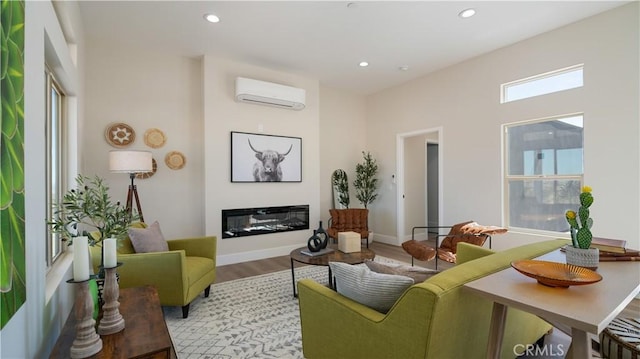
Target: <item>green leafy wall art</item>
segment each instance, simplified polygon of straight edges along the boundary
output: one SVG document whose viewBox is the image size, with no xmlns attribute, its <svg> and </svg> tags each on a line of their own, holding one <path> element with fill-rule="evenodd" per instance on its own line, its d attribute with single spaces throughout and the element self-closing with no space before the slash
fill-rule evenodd
<svg viewBox="0 0 640 359">
<path fill-rule="evenodd" d="M 0 89 L 1 104 L 0 171 L 0 330 L 4 327 L 26 300 L 25 261 L 25 220 L 24 165 L 24 33 L 25 5 L 24 1 L 1 0 L 0 17 L 1 52 Z"/>
</svg>

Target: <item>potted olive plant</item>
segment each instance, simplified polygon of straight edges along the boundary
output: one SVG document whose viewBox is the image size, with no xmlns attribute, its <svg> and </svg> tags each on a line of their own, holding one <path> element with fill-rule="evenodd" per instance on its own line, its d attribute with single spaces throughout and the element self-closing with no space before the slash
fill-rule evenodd
<svg viewBox="0 0 640 359">
<path fill-rule="evenodd" d="M 377 198 L 377 186 L 378 180 L 376 177 L 378 171 L 378 167 L 376 161 L 369 152 L 363 152 L 363 162 L 356 165 L 356 178 L 354 181 L 354 186 L 356 190 L 356 198 L 362 203 L 365 209 L 366 207 Z"/>
<path fill-rule="evenodd" d="M 350 201 L 349 190 L 349 185 L 346 172 L 342 169 L 338 169 L 333 172 L 332 177 L 332 184 L 335 191 L 337 191 L 339 204 L 345 208 L 349 208 Z"/>
<path fill-rule="evenodd" d="M 567 221 L 570 226 L 570 230 L 572 243 L 566 249 L 566 257 L 567 263 L 589 268 L 597 268 L 599 260 L 599 252 L 598 248 L 590 248 L 593 236 L 591 230 L 593 224 L 593 220 L 590 216 L 589 208 L 594 200 L 591 187 L 584 186 L 580 194 L 579 198 L 581 206 L 579 208 L 577 213 L 572 210 L 568 210 L 565 214 Z"/>
<path fill-rule="evenodd" d="M 132 221 L 137 219 L 137 215 L 133 214 L 118 202 L 113 203 L 108 193 L 109 189 L 102 178 L 97 176 L 90 178 L 79 174 L 76 180 L 77 188 L 69 190 L 63 197 L 61 201 L 54 204 L 53 218 L 48 224 L 53 232 L 61 235 L 63 241 L 67 241 L 72 244 L 73 238 L 79 235 L 87 236 L 91 246 L 96 245 L 106 238 L 114 238 L 121 239 L 125 236 Z"/>
</svg>

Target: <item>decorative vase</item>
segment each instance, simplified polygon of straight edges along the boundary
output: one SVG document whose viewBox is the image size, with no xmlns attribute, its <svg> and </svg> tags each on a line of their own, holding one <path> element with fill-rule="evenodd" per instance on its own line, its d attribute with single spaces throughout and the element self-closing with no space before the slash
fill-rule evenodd
<svg viewBox="0 0 640 359">
<path fill-rule="evenodd" d="M 315 232 L 315 233 L 321 240 L 321 249 L 323 249 L 327 247 L 329 237 L 328 236 L 328 235 L 324 229 L 322 223 L 322 221 L 319 221 L 319 227 Z"/>
<path fill-rule="evenodd" d="M 592 248 L 586 249 L 578 248 L 568 245 L 566 248 L 566 263 L 569 264 L 587 268 L 592 270 L 596 270 L 598 266 L 599 262 L 599 248 Z"/>
<path fill-rule="evenodd" d="M 312 252 L 317 252 L 321 250 L 322 248 L 322 240 L 317 234 L 316 230 L 314 230 L 312 235 L 309 239 L 307 245 L 308 249 Z"/>
</svg>

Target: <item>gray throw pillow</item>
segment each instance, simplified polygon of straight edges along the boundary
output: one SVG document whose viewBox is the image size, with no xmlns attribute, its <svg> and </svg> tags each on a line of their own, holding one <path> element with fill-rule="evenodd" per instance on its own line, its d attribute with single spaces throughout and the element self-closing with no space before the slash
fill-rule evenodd
<svg viewBox="0 0 640 359">
<path fill-rule="evenodd" d="M 390 309 L 407 288 L 414 284 L 414 279 L 405 276 L 385 274 L 373 272 L 366 266 L 356 266 L 340 262 L 328 262 L 336 282 L 337 292 L 351 299 L 380 312 L 385 313 Z"/>
<path fill-rule="evenodd" d="M 415 283 L 419 283 L 423 282 L 439 272 L 435 270 L 424 268 L 416 266 L 410 266 L 399 264 L 383 264 L 378 262 L 372 261 L 366 261 L 365 264 L 371 271 L 379 273 L 387 274 L 400 275 L 409 277 L 413 279 Z"/>
<path fill-rule="evenodd" d="M 164 251 L 168 251 L 168 245 L 160 229 L 158 221 L 146 228 L 129 228 L 128 233 L 132 244 L 136 253 L 160 252 Z"/>
</svg>

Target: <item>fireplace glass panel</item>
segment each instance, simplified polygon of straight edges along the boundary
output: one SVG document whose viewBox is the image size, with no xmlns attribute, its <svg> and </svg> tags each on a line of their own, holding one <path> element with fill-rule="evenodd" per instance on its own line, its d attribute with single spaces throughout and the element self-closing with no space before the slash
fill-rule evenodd
<svg viewBox="0 0 640 359">
<path fill-rule="evenodd" d="M 265 207 L 259 208 L 227 209 L 222 211 L 222 238 L 229 238 L 292 231 L 309 229 L 309 205 L 297 205 L 295 206 Z"/>
</svg>

